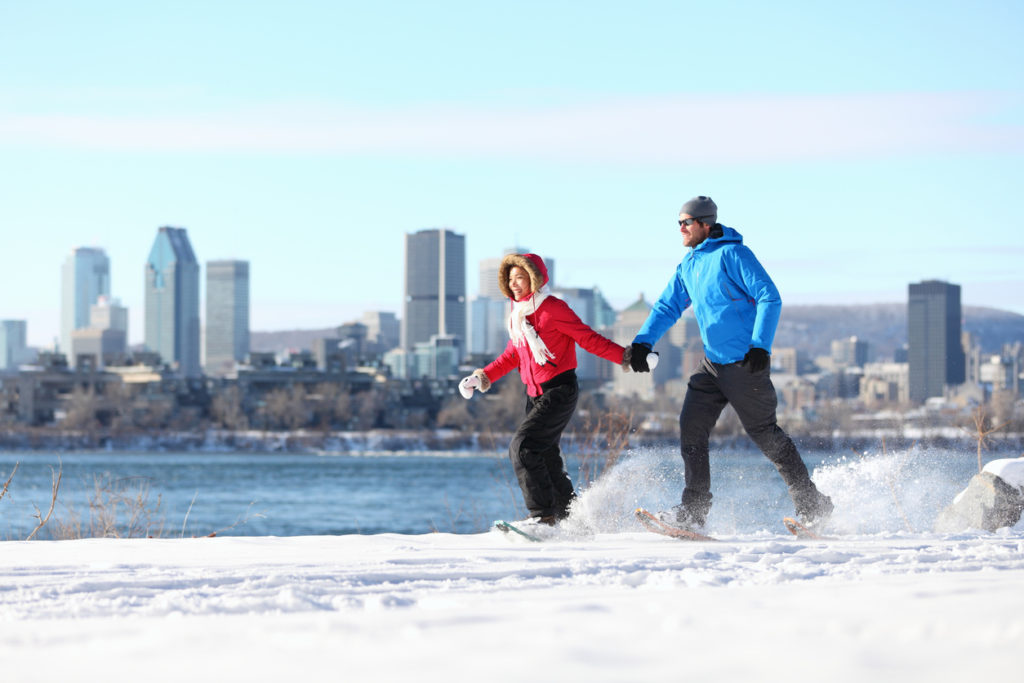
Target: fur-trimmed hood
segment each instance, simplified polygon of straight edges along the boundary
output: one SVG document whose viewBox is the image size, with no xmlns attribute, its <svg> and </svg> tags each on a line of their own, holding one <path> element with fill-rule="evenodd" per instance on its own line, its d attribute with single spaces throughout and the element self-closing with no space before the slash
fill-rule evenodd
<svg viewBox="0 0 1024 683">
<path fill-rule="evenodd" d="M 536 294 L 549 280 L 547 268 L 540 256 L 532 253 L 526 254 L 509 254 L 504 257 L 499 267 L 498 276 L 498 282 L 500 290 L 507 297 L 514 300 L 514 296 L 508 284 L 510 271 L 514 267 L 520 267 L 529 274 L 531 282 L 531 291 Z"/>
</svg>

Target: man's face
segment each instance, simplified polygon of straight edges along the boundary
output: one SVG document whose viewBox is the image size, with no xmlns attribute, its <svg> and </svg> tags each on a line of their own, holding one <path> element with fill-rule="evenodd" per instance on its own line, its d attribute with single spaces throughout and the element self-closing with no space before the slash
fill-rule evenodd
<svg viewBox="0 0 1024 683">
<path fill-rule="evenodd" d="M 710 226 L 685 213 L 681 213 L 679 216 L 680 231 L 684 239 L 684 245 L 691 248 L 700 244 L 708 237 L 710 230 Z"/>
</svg>

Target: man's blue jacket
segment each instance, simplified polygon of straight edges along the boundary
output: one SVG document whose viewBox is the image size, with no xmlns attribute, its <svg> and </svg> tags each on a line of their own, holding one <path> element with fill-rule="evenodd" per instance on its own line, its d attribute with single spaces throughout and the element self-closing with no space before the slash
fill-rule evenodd
<svg viewBox="0 0 1024 683">
<path fill-rule="evenodd" d="M 751 347 L 760 347 L 770 352 L 781 311 L 781 300 L 778 290 L 751 250 L 742 244 L 742 236 L 732 228 L 721 226 L 722 236 L 707 239 L 687 253 L 634 339 L 634 343 L 655 344 L 675 323 L 689 306 L 693 306 L 707 358 L 716 364 L 727 364 L 742 360 Z"/>
</svg>

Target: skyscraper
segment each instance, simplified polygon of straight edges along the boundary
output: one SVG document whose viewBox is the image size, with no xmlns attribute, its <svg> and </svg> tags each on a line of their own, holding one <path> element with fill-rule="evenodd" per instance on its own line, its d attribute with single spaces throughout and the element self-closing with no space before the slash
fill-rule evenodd
<svg viewBox="0 0 1024 683">
<path fill-rule="evenodd" d="M 108 257 L 102 249 L 89 247 L 80 247 L 73 250 L 66 260 L 62 268 L 62 292 L 61 335 L 60 342 L 62 351 L 67 354 L 71 353 L 72 333 L 76 330 L 90 327 L 90 308 L 98 301 L 100 296 L 110 296 L 110 265 Z"/>
<path fill-rule="evenodd" d="M 406 234 L 405 253 L 404 313 L 401 323 L 401 346 L 407 351 L 412 351 L 418 343 L 430 341 L 432 336 L 456 336 L 464 340 L 466 336 L 466 299 L 465 236 L 446 229 L 428 229 Z"/>
<path fill-rule="evenodd" d="M 245 360 L 250 350 L 250 328 L 249 265 L 248 261 L 228 260 L 207 261 L 206 268 L 206 316 L 205 339 L 205 368 L 207 374 L 217 376 L 226 374 L 234 368 L 236 362 Z"/>
<path fill-rule="evenodd" d="M 510 305 L 507 298 L 494 298 L 483 296 L 478 296 L 469 302 L 468 309 L 467 340 L 466 349 L 469 353 L 496 356 L 505 348 L 509 338 L 506 328 L 506 320 L 510 310 Z"/>
<path fill-rule="evenodd" d="M 965 381 L 965 356 L 961 343 L 961 315 L 960 286 L 940 281 L 933 280 L 909 285 L 908 300 L 908 329 L 909 395 L 910 401 L 921 402 L 930 397 L 943 396 L 946 385 L 959 385 Z"/>
<path fill-rule="evenodd" d="M 12 371 L 17 369 L 18 365 L 25 359 L 27 347 L 26 340 L 27 323 L 23 320 L 1 320 L 0 325 L 0 370 Z"/>
<path fill-rule="evenodd" d="M 145 346 L 150 350 L 159 353 L 164 363 L 176 367 L 181 374 L 188 377 L 200 375 L 199 275 L 199 266 L 184 228 L 160 227 L 152 247 L 145 267 Z"/>
</svg>

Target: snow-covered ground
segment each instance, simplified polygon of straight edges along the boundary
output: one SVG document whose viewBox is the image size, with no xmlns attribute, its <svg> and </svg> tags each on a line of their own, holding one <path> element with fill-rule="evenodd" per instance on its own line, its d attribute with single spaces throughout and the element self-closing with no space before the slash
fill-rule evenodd
<svg viewBox="0 0 1024 683">
<path fill-rule="evenodd" d="M 0 545 L 0 667 L 4 681 L 622 681 L 667 680 L 720 681 L 1009 680 L 1019 676 L 1024 638 L 1024 525 L 996 533 L 864 535 L 829 541 L 800 541 L 782 533 L 725 536 L 717 543 L 686 543 L 636 530 L 588 535 L 576 533 L 541 545 L 495 532 L 472 535 L 444 534 L 6 542 Z"/>
</svg>

